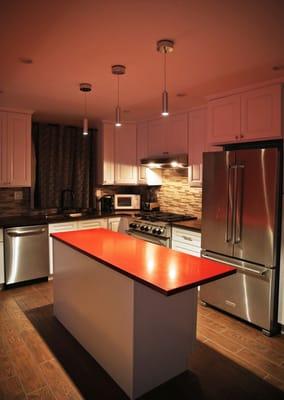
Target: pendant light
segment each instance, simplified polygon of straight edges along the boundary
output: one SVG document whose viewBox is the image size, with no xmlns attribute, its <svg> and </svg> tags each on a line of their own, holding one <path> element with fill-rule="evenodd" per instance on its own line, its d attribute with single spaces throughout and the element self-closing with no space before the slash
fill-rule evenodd
<svg viewBox="0 0 284 400">
<path fill-rule="evenodd" d="M 168 102 L 167 81 L 166 68 L 166 60 L 167 54 L 173 52 L 174 47 L 174 43 L 172 40 L 166 39 L 162 39 L 157 42 L 157 51 L 163 54 L 164 56 L 164 89 L 162 95 L 162 110 L 161 115 L 163 116 L 167 116 L 169 115 Z"/>
<path fill-rule="evenodd" d="M 88 83 L 80 83 L 80 92 L 81 90 L 84 94 L 84 109 L 83 128 L 83 135 L 88 135 L 88 127 L 87 108 L 87 93 L 91 91 L 92 89 L 92 85 Z"/>
<path fill-rule="evenodd" d="M 125 73 L 126 67 L 123 65 L 113 65 L 112 68 L 112 74 L 117 76 L 117 105 L 115 111 L 115 125 L 116 127 L 120 127 L 122 125 L 121 120 L 120 100 L 120 90 L 119 81 L 120 75 L 124 75 Z"/>
</svg>

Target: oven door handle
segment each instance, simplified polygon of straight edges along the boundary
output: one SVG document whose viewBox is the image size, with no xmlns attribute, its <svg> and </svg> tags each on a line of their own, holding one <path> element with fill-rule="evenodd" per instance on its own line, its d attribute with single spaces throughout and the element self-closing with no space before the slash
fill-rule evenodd
<svg viewBox="0 0 284 400">
<path fill-rule="evenodd" d="M 125 232 L 130 236 L 132 236 L 138 239 L 140 239 L 153 244 L 160 245 L 168 248 L 167 243 L 169 240 L 169 238 L 164 238 L 154 237 L 153 239 L 153 236 L 145 234 L 144 233 L 140 235 L 139 232 L 129 230 Z"/>
</svg>

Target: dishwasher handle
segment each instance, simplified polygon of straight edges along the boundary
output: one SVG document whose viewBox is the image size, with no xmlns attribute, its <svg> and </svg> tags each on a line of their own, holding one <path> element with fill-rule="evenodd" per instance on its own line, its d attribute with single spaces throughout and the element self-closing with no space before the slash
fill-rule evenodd
<svg viewBox="0 0 284 400">
<path fill-rule="evenodd" d="M 20 231 L 14 230 L 16 231 L 11 231 L 7 232 L 8 235 L 12 237 L 19 237 L 35 235 L 41 234 L 45 232 L 46 230 L 46 228 L 41 228 L 37 229 L 33 229 L 24 231 Z"/>
</svg>

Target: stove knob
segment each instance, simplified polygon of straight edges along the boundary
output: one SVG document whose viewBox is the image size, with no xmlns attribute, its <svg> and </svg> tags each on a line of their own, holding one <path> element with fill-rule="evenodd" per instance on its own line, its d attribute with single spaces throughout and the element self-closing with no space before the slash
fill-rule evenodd
<svg viewBox="0 0 284 400">
<path fill-rule="evenodd" d="M 142 225 L 140 228 L 140 230 L 144 231 L 145 227 Z"/>
<path fill-rule="evenodd" d="M 160 235 L 162 232 L 163 231 L 159 228 L 158 228 L 156 233 Z"/>
<path fill-rule="evenodd" d="M 129 227 L 130 226 L 132 228 L 137 228 L 137 224 L 135 223 L 130 223 Z"/>
<path fill-rule="evenodd" d="M 147 233 L 150 229 L 150 227 L 149 226 L 145 226 L 145 231 L 147 231 Z"/>
<path fill-rule="evenodd" d="M 153 234 L 156 234 L 157 233 L 157 229 L 155 228 L 153 228 L 152 231 Z"/>
</svg>

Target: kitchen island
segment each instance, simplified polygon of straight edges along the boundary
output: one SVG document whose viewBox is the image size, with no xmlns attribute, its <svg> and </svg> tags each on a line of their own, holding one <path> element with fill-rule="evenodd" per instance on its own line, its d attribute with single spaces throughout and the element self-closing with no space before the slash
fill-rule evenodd
<svg viewBox="0 0 284 400">
<path fill-rule="evenodd" d="M 194 348 L 196 338 L 197 286 L 235 273 L 234 268 L 211 261 L 187 255 L 122 234 L 103 229 L 94 229 L 53 234 L 54 244 L 54 312 L 56 317 L 109 374 L 127 394 L 131 399 L 135 399 L 148 391 L 188 369 L 189 357 Z"/>
</svg>

